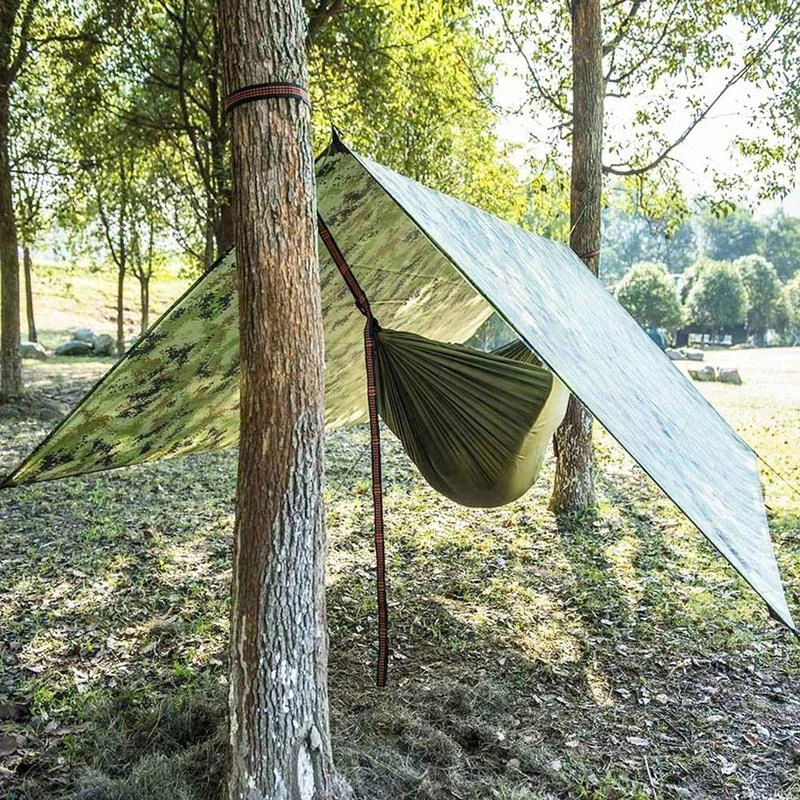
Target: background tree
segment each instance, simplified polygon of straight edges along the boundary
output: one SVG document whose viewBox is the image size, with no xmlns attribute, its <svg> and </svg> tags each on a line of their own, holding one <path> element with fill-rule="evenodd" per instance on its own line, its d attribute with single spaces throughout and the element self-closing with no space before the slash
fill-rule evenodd
<svg viewBox="0 0 800 800">
<path fill-rule="evenodd" d="M 340 127 L 347 141 L 359 152 L 379 156 L 381 162 L 421 182 L 478 205 L 509 220 L 518 221 L 525 209 L 524 192 L 504 150 L 498 149 L 492 100 L 496 69 L 483 32 L 476 25 L 474 0 L 368 0 L 359 3 L 333 2 L 307 3 L 311 23 L 309 61 L 319 147 L 326 141 L 330 122 Z"/>
<path fill-rule="evenodd" d="M 119 142 L 107 142 L 113 148 L 106 151 L 101 160 L 87 163 L 86 169 L 88 212 L 98 219 L 97 233 L 117 271 L 116 310 L 116 349 L 119 356 L 125 352 L 124 289 L 132 243 L 135 234 L 135 216 L 132 185 L 135 179 L 136 162 L 135 157 L 125 146 L 113 147 Z"/>
<path fill-rule="evenodd" d="M 22 245 L 25 301 L 27 328 L 27 341 L 37 342 L 38 338 L 35 321 L 32 274 L 33 270 L 33 261 L 31 251 L 45 224 L 44 196 L 48 186 L 52 185 L 51 177 L 46 169 L 46 157 L 39 165 L 26 163 L 15 152 L 14 163 L 15 189 L 14 193 L 18 238 Z"/>
<path fill-rule="evenodd" d="M 20 350 L 20 316 L 18 234 L 14 200 L 10 141 L 19 81 L 23 72 L 45 56 L 56 56 L 61 59 L 72 58 L 75 51 L 99 41 L 99 30 L 95 16 L 88 7 L 78 14 L 71 3 L 61 0 L 3 0 L 0 4 L 0 282 L 2 286 L 0 304 L 0 401 L 12 400 L 21 395 L 23 388 Z"/>
<path fill-rule="evenodd" d="M 710 259 L 732 261 L 740 257 L 762 253 L 764 245 L 764 230 L 750 211 L 738 209 L 729 213 L 717 216 L 707 211 L 701 218 L 702 242 L 703 254 Z"/>
<path fill-rule="evenodd" d="M 140 185 L 136 187 L 133 201 L 135 206 L 136 220 L 132 234 L 130 256 L 131 271 L 139 284 L 140 308 L 140 333 L 144 334 L 149 326 L 150 298 L 150 284 L 157 265 L 163 261 L 164 251 L 157 248 L 157 239 L 159 228 L 163 226 L 163 221 L 153 201 L 151 184 Z"/>
<path fill-rule="evenodd" d="M 652 262 L 639 262 L 630 269 L 616 287 L 615 294 L 618 300 L 644 329 L 664 329 L 672 332 L 679 327 L 682 321 L 682 311 L 675 282 L 669 277 L 665 265 Z"/>
<path fill-rule="evenodd" d="M 686 307 L 689 296 L 704 266 L 711 263 L 710 259 L 703 257 L 698 259 L 683 272 L 678 284 L 678 295 L 682 306 Z"/>
<path fill-rule="evenodd" d="M 744 322 L 747 308 L 747 292 L 739 270 L 729 262 L 713 261 L 706 260 L 696 270 L 697 276 L 687 298 L 687 314 L 689 321 L 700 328 L 705 333 L 719 334 Z"/>
<path fill-rule="evenodd" d="M 796 344 L 800 343 L 800 273 L 797 273 L 791 280 L 787 282 L 783 288 L 782 293 L 781 311 L 784 333 L 788 344 Z"/>
<path fill-rule="evenodd" d="M 766 229 L 764 233 L 764 255 L 776 268 L 779 278 L 784 281 L 788 280 L 800 270 L 800 218 L 788 215 L 781 211 L 776 211 L 766 222 Z"/>
<path fill-rule="evenodd" d="M 612 192 L 617 197 L 603 212 L 602 259 L 602 278 L 607 281 L 620 278 L 637 262 L 648 261 L 662 263 L 669 273 L 681 273 L 697 259 L 696 235 L 690 219 L 676 221 L 671 214 L 661 218 L 648 218 L 638 209 L 638 201 L 626 191 Z"/>
<path fill-rule="evenodd" d="M 182 213 L 174 214 L 173 233 L 187 251 L 206 268 L 225 250 L 227 211 L 230 201 L 230 172 L 227 129 L 223 111 L 221 50 L 215 4 L 206 0 L 157 0 L 138 4 L 129 4 L 116 18 L 119 48 L 127 58 L 121 69 L 126 82 L 137 87 L 137 100 L 124 111 L 130 121 L 161 141 L 162 175 L 170 196 Z"/>
<path fill-rule="evenodd" d="M 29 341 L 38 341 L 35 321 L 33 283 L 33 261 L 32 252 L 52 216 L 52 199 L 57 192 L 59 176 L 62 166 L 59 162 L 59 144 L 53 130 L 48 99 L 49 82 L 45 79 L 52 60 L 41 56 L 33 69 L 29 69 L 17 79 L 15 100 L 16 112 L 11 119 L 9 148 L 14 186 L 14 204 L 19 242 L 22 246 L 27 335 Z"/>
<path fill-rule="evenodd" d="M 784 346 L 793 344 L 793 335 L 792 322 L 788 300 L 785 289 L 783 285 L 780 295 L 773 304 L 772 309 L 772 320 L 771 329 L 775 331 L 779 338 L 779 343 Z"/>
<path fill-rule="evenodd" d="M 324 568 L 325 542 L 322 496 L 324 426 L 322 317 L 318 272 L 315 187 L 309 110 L 299 101 L 283 99 L 244 104 L 231 112 L 231 135 L 240 318 L 241 417 L 231 616 L 228 798 L 287 797 L 327 800 L 338 795 L 332 761 L 328 712 Z M 226 84 L 231 89 L 279 79 L 307 86 L 305 17 L 299 0 L 225 0 L 220 5 Z"/>
<path fill-rule="evenodd" d="M 781 285 L 775 267 L 762 256 L 752 255 L 739 258 L 733 264 L 739 270 L 747 293 L 746 320 L 748 334 L 754 337 L 756 344 L 763 344 L 767 332 L 775 316 L 775 305 L 781 296 Z"/>
<path fill-rule="evenodd" d="M 149 310 L 149 289 L 155 263 L 154 245 L 168 221 L 163 202 L 156 201 L 171 168 L 169 145 L 160 130 L 143 124 L 139 112 L 144 102 L 141 84 L 131 79 L 124 51 L 113 40 L 71 62 L 57 77 L 60 82 L 58 102 L 54 104 L 65 160 L 78 166 L 66 177 L 59 217 L 61 225 L 71 233 L 74 245 L 95 254 L 100 251 L 116 270 L 115 326 L 117 351 L 124 354 L 126 337 L 124 295 L 126 279 L 131 272 L 139 281 L 142 324 L 147 325 Z M 113 17 L 108 28 L 114 30 Z"/>
<path fill-rule="evenodd" d="M 515 220 L 525 208 L 514 168 L 496 146 L 489 54 L 472 20 L 471 1 L 374 0 L 358 3 L 324 1 L 304 4 L 309 23 L 308 38 L 317 151 L 328 142 L 330 122 L 339 124 L 349 144 L 365 154 L 379 153 L 381 161 L 411 176 Z M 137 103 L 126 102 L 125 114 L 163 143 L 159 152 L 164 160 L 162 190 L 170 202 L 161 211 L 171 224 L 173 235 L 198 263 L 208 266 L 224 247 L 225 214 L 230 200 L 230 169 L 226 126 L 222 117 L 220 46 L 214 3 L 204 0 L 152 0 L 128 5 L 108 15 L 117 50 L 125 55 L 115 59 L 115 68 L 129 86 L 136 86 Z M 118 104 L 111 86 L 101 92 L 100 101 L 112 109 Z"/>
<path fill-rule="evenodd" d="M 800 267 L 800 220 L 780 210 L 763 219 L 756 218 L 748 209 L 738 209 L 725 214 L 714 214 L 707 210 L 693 218 L 701 239 L 703 253 L 712 259 L 731 260 L 752 255 L 762 255 L 774 265 L 781 280 L 788 280 Z"/>
<path fill-rule="evenodd" d="M 573 173 L 586 170 L 586 151 L 575 145 L 587 136 L 586 108 L 603 108 L 603 100 L 624 102 L 636 111 L 625 115 L 626 121 L 603 133 L 602 118 L 591 126 L 592 137 L 599 136 L 599 150 L 589 155 L 590 170 L 625 178 L 652 205 L 686 206 L 677 179 L 675 151 L 709 115 L 731 88 L 742 82 L 768 86 L 771 79 L 761 66 L 773 54 L 794 52 L 797 44 L 793 35 L 796 12 L 793 2 L 765 2 L 753 8 L 733 2 L 709 4 L 700 15 L 691 4 L 644 3 L 638 0 L 608 4 L 602 20 L 599 3 L 575 0 L 566 7 L 560 3 L 537 4 L 529 0 L 494 0 L 494 11 L 500 21 L 507 47 L 515 54 L 528 87 L 531 105 L 552 119 L 538 143 L 554 159 L 564 158 L 564 142 L 571 140 Z M 571 409 L 556 439 L 557 464 L 552 507 L 575 508 L 591 504 L 591 427 L 587 418 Z M 579 227 L 590 225 L 585 216 L 599 214 L 601 196 L 583 176 L 572 187 L 573 226 L 581 215 Z M 734 18 L 748 30 L 747 46 L 741 59 L 735 57 L 736 46 L 725 30 Z M 725 63 L 727 67 L 722 89 L 708 96 L 704 83 L 707 73 Z M 591 97 L 587 97 L 579 75 L 591 65 Z M 680 133 L 671 137 L 666 132 L 669 124 L 682 117 Z M 768 150 L 754 145 L 749 152 L 762 161 Z M 578 254 L 593 253 L 599 248 L 599 241 Z M 597 256 L 588 259 L 588 266 L 597 272 Z M 671 113 L 679 97 L 684 99 L 683 107 Z M 598 45 L 600 49 L 600 67 L 596 66 Z M 781 125 L 774 124 L 776 133 L 782 133 Z M 780 59 L 771 68 L 781 70 Z M 784 90 L 793 91 L 788 80 Z"/>
<path fill-rule="evenodd" d="M 14 400 L 22 394 L 23 386 L 20 347 L 20 312 L 18 234 L 14 209 L 10 151 L 11 107 L 11 88 L 18 77 L 28 53 L 30 33 L 36 10 L 34 0 L 29 0 L 25 6 L 18 0 L 3 0 L 0 4 L 0 280 L 2 284 L 0 307 L 0 401 Z"/>
</svg>

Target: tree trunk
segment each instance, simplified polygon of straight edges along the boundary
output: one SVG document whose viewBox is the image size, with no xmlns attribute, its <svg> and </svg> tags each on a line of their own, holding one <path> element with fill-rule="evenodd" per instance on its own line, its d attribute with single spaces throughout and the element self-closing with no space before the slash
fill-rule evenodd
<svg viewBox="0 0 800 800">
<path fill-rule="evenodd" d="M 149 289 L 150 275 L 144 275 L 139 276 L 140 292 L 140 332 L 143 336 L 147 331 L 149 327 Z"/>
<path fill-rule="evenodd" d="M 327 800 L 340 794 L 333 768 L 329 730 L 324 575 L 325 539 L 322 498 L 323 412 L 323 345 L 316 240 L 314 175 L 308 108 L 295 99 L 270 99 L 241 105 L 232 111 L 232 161 L 240 304 L 241 426 L 232 588 L 227 796 L 232 800 Z M 301 0 L 223 0 L 220 6 L 226 82 L 229 89 L 281 79 L 308 85 Z"/>
<path fill-rule="evenodd" d="M 23 257 L 27 323 L 28 331 L 28 341 L 37 343 L 38 339 L 35 322 L 33 302 L 32 279 L 32 262 L 29 245 L 25 244 L 23 248 Z"/>
<path fill-rule="evenodd" d="M 117 286 L 116 313 L 116 347 L 118 355 L 122 356 L 125 351 L 124 320 L 124 290 L 125 268 L 118 265 Z"/>
<path fill-rule="evenodd" d="M 598 274 L 601 221 L 604 79 L 602 60 L 602 32 L 600 0 L 572 0 L 573 94 L 571 192 L 571 226 L 570 245 L 594 274 Z M 556 472 L 550 506 L 555 512 L 584 510 L 595 505 L 592 441 L 592 417 L 573 395 L 570 401 L 565 419 L 555 434 Z"/>
<path fill-rule="evenodd" d="M 216 121 L 219 115 L 219 90 L 217 82 L 212 72 L 208 81 L 208 90 L 210 109 L 210 118 L 214 121 L 211 135 L 210 148 L 212 179 L 212 185 L 215 193 L 214 200 L 214 227 L 215 257 L 220 258 L 231 245 L 232 233 L 231 227 L 232 221 L 230 214 L 231 210 L 229 201 L 224 193 L 226 185 L 226 166 L 224 157 L 227 147 L 227 128 L 223 123 L 217 127 Z"/>
<path fill-rule="evenodd" d="M 9 135 L 10 113 L 7 79 L 0 76 L 0 280 L 2 284 L 0 302 L 0 314 L 2 318 L 0 330 L 0 401 L 5 402 L 18 398 L 23 392 L 22 371 L 22 361 L 20 351 L 20 295 L 19 276 L 20 270 L 16 224 L 14 211 L 9 152 Z"/>
<path fill-rule="evenodd" d="M 223 204 L 219 210 L 219 220 L 215 239 L 217 243 L 217 249 L 218 257 L 225 253 L 229 249 L 234 246 L 234 232 L 232 210 L 231 204 Z"/>
<path fill-rule="evenodd" d="M 204 269 L 207 270 L 212 266 L 215 260 L 215 225 L 212 216 L 214 212 L 213 203 L 210 199 L 207 202 L 207 217 L 204 234 L 205 238 L 204 245 Z"/>
</svg>

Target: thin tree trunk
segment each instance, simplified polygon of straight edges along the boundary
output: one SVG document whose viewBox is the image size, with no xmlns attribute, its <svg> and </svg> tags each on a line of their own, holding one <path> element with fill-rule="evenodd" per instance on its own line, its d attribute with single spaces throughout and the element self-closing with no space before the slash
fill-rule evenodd
<svg viewBox="0 0 800 800">
<path fill-rule="evenodd" d="M 238 243 L 241 382 L 241 425 L 232 593 L 229 703 L 230 725 L 227 790 L 229 800 L 327 800 L 340 794 L 333 768 L 329 728 L 324 577 L 325 539 L 322 498 L 323 412 L 323 346 L 316 241 L 314 176 L 308 109 L 296 100 L 272 99 L 241 105 L 231 113 L 235 235 Z M 220 7 L 227 89 L 276 80 L 289 80 L 308 85 L 301 0 L 223 0 Z"/>
<path fill-rule="evenodd" d="M 23 261 L 26 303 L 26 312 L 28 332 L 28 341 L 33 342 L 38 342 L 38 337 L 35 322 L 33 302 L 32 279 L 32 262 L 29 245 L 25 244 L 23 248 Z"/>
<path fill-rule="evenodd" d="M 215 260 L 215 226 L 213 220 L 213 202 L 209 199 L 207 203 L 207 219 L 205 224 L 204 259 L 204 269 L 207 270 L 211 267 Z"/>
<path fill-rule="evenodd" d="M 232 208 L 230 204 L 223 204 L 219 210 L 219 219 L 215 239 L 217 243 L 217 249 L 218 257 L 220 256 L 234 245 L 234 233 L 232 212 Z"/>
<path fill-rule="evenodd" d="M 224 124 L 216 125 L 220 113 L 218 108 L 220 101 L 218 83 L 213 73 L 208 78 L 209 114 L 212 124 L 212 133 L 210 145 L 212 184 L 215 192 L 214 201 L 214 226 L 215 258 L 220 258 L 225 251 L 231 246 L 232 233 L 231 229 L 230 204 L 225 199 L 223 192 L 226 185 L 226 168 L 224 155 L 227 147 L 227 128 Z"/>
<path fill-rule="evenodd" d="M 602 61 L 602 32 L 600 0 L 572 0 L 573 96 L 571 192 L 571 226 L 570 245 L 593 273 L 598 274 L 601 222 L 604 76 Z M 573 395 L 564 420 L 555 435 L 556 471 L 550 506 L 555 512 L 584 510 L 595 505 L 591 415 Z"/>
<path fill-rule="evenodd" d="M 18 398 L 23 392 L 22 371 L 22 362 L 20 350 L 20 295 L 19 276 L 20 270 L 16 224 L 14 211 L 9 152 L 9 117 L 10 113 L 7 80 L 0 76 L 0 280 L 2 284 L 0 302 L 0 315 L 2 319 L 0 330 L 0 401 L 5 402 Z"/>
<path fill-rule="evenodd" d="M 143 336 L 149 327 L 149 289 L 150 275 L 143 275 L 139 277 L 140 289 L 140 331 Z"/>
<path fill-rule="evenodd" d="M 125 268 L 118 265 L 117 286 L 116 313 L 116 347 L 118 355 L 122 356 L 125 351 L 124 322 L 124 290 Z"/>
</svg>

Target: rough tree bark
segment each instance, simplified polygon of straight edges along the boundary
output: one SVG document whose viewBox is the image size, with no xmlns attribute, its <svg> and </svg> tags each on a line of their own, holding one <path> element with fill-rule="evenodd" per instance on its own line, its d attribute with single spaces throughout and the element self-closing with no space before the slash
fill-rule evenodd
<svg viewBox="0 0 800 800">
<path fill-rule="evenodd" d="M 1 284 L 0 313 L 2 317 L 0 332 L 0 401 L 5 402 L 18 398 L 23 390 L 20 344 L 20 270 L 17 231 L 14 211 L 9 148 L 9 134 L 10 112 L 8 85 L 10 76 L 4 67 L 0 73 L 0 278 Z M 0 33 L 3 39 L 11 37 L 12 13 L 7 32 L 4 19 Z M 7 4 L 0 2 L 0 9 Z"/>
<path fill-rule="evenodd" d="M 35 342 L 39 341 L 36 329 L 33 302 L 32 277 L 32 260 L 29 247 L 26 243 L 23 247 L 23 263 L 26 306 L 26 314 L 28 333 L 28 341 Z"/>
<path fill-rule="evenodd" d="M 570 214 L 571 218 L 570 245 L 594 274 L 598 274 L 601 221 L 604 77 L 602 64 L 603 47 L 600 0 L 571 0 L 572 29 L 573 91 L 572 147 Z M 583 510 L 595 506 L 593 451 L 592 446 L 592 417 L 573 395 L 570 401 L 565 419 L 555 434 L 556 470 L 550 506 L 556 512 Z"/>
<path fill-rule="evenodd" d="M 324 575 L 325 539 L 322 498 L 323 410 L 323 350 L 320 294 L 317 268 L 314 178 L 309 109 L 295 99 L 272 99 L 240 105 L 231 113 L 235 235 L 239 268 L 241 391 L 241 427 L 232 590 L 227 794 L 230 800 L 326 800 L 346 793 L 334 773 L 329 730 Z M 302 0 L 222 0 L 220 7 L 225 74 L 228 90 L 279 79 L 307 85 Z"/>
</svg>

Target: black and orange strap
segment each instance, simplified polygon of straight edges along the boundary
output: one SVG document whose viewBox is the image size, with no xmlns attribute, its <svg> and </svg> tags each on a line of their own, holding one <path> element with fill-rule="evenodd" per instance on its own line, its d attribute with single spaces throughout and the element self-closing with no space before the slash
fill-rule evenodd
<svg viewBox="0 0 800 800">
<path fill-rule="evenodd" d="M 318 228 L 320 237 L 354 298 L 356 306 L 366 319 L 364 331 L 368 410 L 370 429 L 371 468 L 373 511 L 373 525 L 376 568 L 378 622 L 378 657 L 376 683 L 380 688 L 386 685 L 389 649 L 388 634 L 388 614 L 386 580 L 384 522 L 380 433 L 377 403 L 376 354 L 376 335 L 380 327 L 372 312 L 369 301 L 324 221 L 318 214 Z"/>
<path fill-rule="evenodd" d="M 295 99 L 299 100 L 310 108 L 311 106 L 309 92 L 299 84 L 287 82 L 269 82 L 250 85 L 237 89 L 229 94 L 224 101 L 225 112 L 230 112 L 234 108 L 242 104 L 262 99 L 283 98 Z"/>
</svg>

